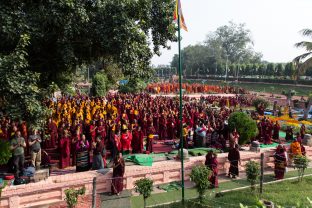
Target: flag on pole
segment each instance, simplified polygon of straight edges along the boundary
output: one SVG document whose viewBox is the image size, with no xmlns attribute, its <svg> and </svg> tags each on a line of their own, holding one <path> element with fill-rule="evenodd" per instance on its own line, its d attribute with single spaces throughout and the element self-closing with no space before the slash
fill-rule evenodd
<svg viewBox="0 0 312 208">
<path fill-rule="evenodd" d="M 182 0 L 176 0 L 176 4 L 174 14 L 174 21 L 176 21 L 177 23 L 178 19 L 178 13 L 180 16 L 180 24 L 181 28 L 185 30 L 186 31 L 188 31 L 187 27 L 185 23 L 184 17 L 182 12 L 181 1 Z"/>
</svg>

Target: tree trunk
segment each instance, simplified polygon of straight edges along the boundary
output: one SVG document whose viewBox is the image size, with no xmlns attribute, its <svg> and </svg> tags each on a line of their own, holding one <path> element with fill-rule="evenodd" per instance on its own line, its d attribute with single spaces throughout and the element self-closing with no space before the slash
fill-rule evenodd
<svg viewBox="0 0 312 208">
<path fill-rule="evenodd" d="M 144 208 L 146 208 L 146 198 L 144 196 Z"/>
</svg>

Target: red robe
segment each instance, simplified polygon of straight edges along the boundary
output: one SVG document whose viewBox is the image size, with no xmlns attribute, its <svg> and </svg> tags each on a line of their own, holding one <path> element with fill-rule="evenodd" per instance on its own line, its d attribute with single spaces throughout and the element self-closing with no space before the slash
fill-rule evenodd
<svg viewBox="0 0 312 208">
<path fill-rule="evenodd" d="M 48 129 L 50 136 L 50 140 L 46 143 L 48 144 L 46 144 L 48 148 L 54 148 L 56 144 L 56 142 L 58 138 L 58 132 L 56 124 L 53 122 L 52 122 L 48 124 Z"/>
<path fill-rule="evenodd" d="M 95 142 L 96 132 L 96 128 L 95 130 L 96 125 L 95 127 L 92 123 L 89 127 L 90 129 L 90 133 L 92 141 L 93 142 Z"/>
<path fill-rule="evenodd" d="M 63 137 L 60 141 L 60 168 L 62 169 L 67 167 L 70 166 L 70 150 L 71 142 L 69 138 L 70 137 Z"/>
<path fill-rule="evenodd" d="M 132 134 L 129 132 L 125 132 L 127 133 L 123 133 L 121 136 L 121 141 L 122 151 L 126 151 L 131 150 L 131 146 Z"/>
<path fill-rule="evenodd" d="M 143 141 L 144 135 L 142 131 L 134 130 L 132 134 L 133 134 L 132 143 L 131 141 L 132 151 L 134 153 L 142 153 L 143 151 Z"/>
<path fill-rule="evenodd" d="M 102 140 L 104 140 L 106 136 L 106 130 L 104 125 L 100 126 L 97 128 L 97 136 L 101 136 Z"/>
<path fill-rule="evenodd" d="M 217 188 L 218 186 L 218 162 L 216 158 L 215 157 L 207 158 L 207 157 L 206 155 L 206 160 L 205 165 L 208 166 L 208 167 L 212 172 L 209 178 L 209 180 L 211 184 L 214 188 Z"/>
</svg>

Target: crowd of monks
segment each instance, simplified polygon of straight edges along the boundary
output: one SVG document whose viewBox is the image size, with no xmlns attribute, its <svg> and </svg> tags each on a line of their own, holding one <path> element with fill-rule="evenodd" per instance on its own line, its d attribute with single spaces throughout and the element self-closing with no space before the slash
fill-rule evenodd
<svg viewBox="0 0 312 208">
<path fill-rule="evenodd" d="M 235 94 L 245 94 L 249 93 L 244 88 L 240 88 L 229 86 L 208 85 L 206 84 L 193 83 L 193 84 L 184 83 L 182 84 L 182 88 L 187 94 L 198 93 L 202 93 L 206 94 L 217 93 L 222 94 L 226 93 Z M 179 92 L 179 84 L 177 83 L 152 83 L 147 86 L 146 91 L 150 93 L 157 94 L 166 94 L 175 93 Z"/>
<path fill-rule="evenodd" d="M 99 98 L 92 98 L 85 96 L 67 97 L 63 97 L 46 101 L 46 105 L 50 108 L 52 112 L 44 131 L 41 132 L 42 141 L 41 146 L 44 149 L 60 148 L 61 160 L 60 168 L 64 168 L 70 165 L 75 165 L 76 161 L 76 154 L 82 147 L 91 149 L 97 138 L 99 137 L 105 147 L 111 151 L 113 157 L 119 152 L 124 152 L 141 153 L 145 151 L 149 152 L 153 152 L 153 140 L 157 134 L 159 140 L 174 140 L 179 138 L 179 101 L 177 98 L 163 97 L 153 97 L 148 94 L 139 94 L 135 95 L 125 94 L 109 94 L 108 96 Z M 211 134 L 213 130 L 218 131 L 218 135 L 227 134 L 221 131 L 224 127 L 224 123 L 228 118 L 234 107 L 251 105 L 251 101 L 242 96 L 228 97 L 209 96 L 198 99 L 186 97 L 183 98 L 183 120 L 184 128 L 188 134 L 197 128 L 203 127 Z M 26 122 L 12 121 L 7 117 L 4 116 L 1 121 L 1 138 L 8 140 L 19 130 L 28 144 L 29 131 Z M 216 110 L 210 106 L 218 106 L 221 108 Z M 27 145 L 25 153 L 29 153 L 29 148 Z M 70 163 L 68 158 L 72 157 Z"/>
<path fill-rule="evenodd" d="M 44 131 L 41 132 L 42 141 L 41 145 L 43 149 L 58 148 L 60 155 L 60 168 L 64 168 L 76 164 L 76 157 L 78 151 L 92 150 L 92 144 L 100 141 L 104 147 L 110 151 L 113 159 L 119 152 L 128 153 L 145 153 L 153 152 L 153 144 L 156 137 L 160 140 L 178 140 L 180 123 L 179 116 L 179 101 L 176 97 L 152 96 L 148 94 L 116 94 L 109 94 L 105 97 L 97 98 L 93 98 L 81 95 L 73 97 L 62 97 L 46 101 L 46 105 L 51 109 L 51 114 Z M 187 149 L 191 134 L 196 147 L 196 140 L 202 137 L 209 137 L 209 144 L 213 147 L 223 149 L 227 148 L 227 144 L 232 142 L 233 146 L 238 143 L 239 136 L 237 132 L 229 132 L 227 125 L 227 121 L 231 113 L 239 107 L 252 105 L 252 101 L 243 96 L 226 97 L 216 96 L 199 97 L 198 99 L 185 96 L 183 99 L 183 132 L 184 144 Z M 7 140 L 13 137 L 18 130 L 28 143 L 29 132 L 26 122 L 12 121 L 7 117 L 3 116 L 0 122 L 0 138 Z M 279 141 L 279 136 L 280 126 L 278 122 L 274 123 L 264 117 L 258 123 L 259 134 L 255 139 L 263 142 L 266 144 L 270 144 L 272 140 Z M 286 133 L 286 139 L 290 141 L 293 135 L 291 127 Z M 303 124 L 300 134 L 303 137 L 305 133 Z M 30 148 L 27 146 L 25 152 L 27 154 Z M 199 144 L 204 146 L 207 144 Z"/>
</svg>

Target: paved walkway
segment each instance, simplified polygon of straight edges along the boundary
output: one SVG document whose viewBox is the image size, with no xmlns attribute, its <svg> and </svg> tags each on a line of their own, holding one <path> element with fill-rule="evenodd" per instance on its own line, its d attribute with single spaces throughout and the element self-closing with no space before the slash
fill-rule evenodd
<svg viewBox="0 0 312 208">
<path fill-rule="evenodd" d="M 129 190 L 123 190 L 119 196 L 115 195 L 111 195 L 108 193 L 106 193 L 100 194 L 101 200 L 101 208 L 131 208 L 131 204 L 130 200 L 131 196 L 131 191 Z"/>
</svg>

